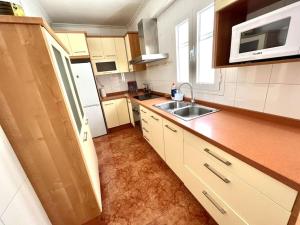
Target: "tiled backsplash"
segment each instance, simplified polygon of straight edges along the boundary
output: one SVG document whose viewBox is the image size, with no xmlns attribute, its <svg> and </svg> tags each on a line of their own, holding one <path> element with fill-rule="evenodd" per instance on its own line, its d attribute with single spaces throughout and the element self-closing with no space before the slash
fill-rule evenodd
<svg viewBox="0 0 300 225">
<path fill-rule="evenodd" d="M 124 75 L 123 75 L 119 73 L 117 74 L 116 74 L 96 76 L 96 81 L 98 88 L 99 89 L 101 85 L 103 85 L 106 92 L 106 93 L 110 93 L 123 91 L 127 91 L 128 89 L 127 82 L 130 81 L 135 81 L 135 74 L 133 73 L 124 73 Z"/>
<path fill-rule="evenodd" d="M 223 77 L 223 89 L 218 93 L 212 93 L 206 92 L 196 87 L 194 91 L 196 98 L 202 100 L 238 107 L 293 118 L 300 119 L 300 106 L 299 102 L 300 96 L 300 63 L 286 63 L 284 64 L 273 64 L 258 66 L 254 66 L 231 68 L 226 68 L 221 70 Z M 154 91 L 165 92 L 169 93 L 172 82 L 176 81 L 176 71 L 172 72 L 171 64 L 153 67 L 151 67 L 145 72 L 136 75 L 137 82 L 141 83 L 145 81 L 150 83 Z M 186 96 L 190 95 L 189 90 L 184 90 Z M 160 75 L 164 73 L 164 77 Z"/>
</svg>

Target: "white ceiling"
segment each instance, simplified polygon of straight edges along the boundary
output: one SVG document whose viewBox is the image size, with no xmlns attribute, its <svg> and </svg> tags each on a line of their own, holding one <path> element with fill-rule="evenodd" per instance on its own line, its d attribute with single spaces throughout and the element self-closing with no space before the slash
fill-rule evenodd
<svg viewBox="0 0 300 225">
<path fill-rule="evenodd" d="M 114 25 L 123 26 L 127 25 L 135 14 L 139 7 L 143 5 L 146 0 L 38 0 L 49 16 L 52 23 L 63 23 L 86 24 L 109 25 Z"/>
</svg>

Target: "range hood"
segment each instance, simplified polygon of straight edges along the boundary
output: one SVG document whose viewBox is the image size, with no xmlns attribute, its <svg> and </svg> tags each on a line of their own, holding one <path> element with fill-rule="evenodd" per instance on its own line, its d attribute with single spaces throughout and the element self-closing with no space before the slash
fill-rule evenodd
<svg viewBox="0 0 300 225">
<path fill-rule="evenodd" d="M 156 18 L 153 18 L 149 19 L 142 19 L 138 24 L 138 30 L 139 40 L 141 52 L 141 56 L 139 56 L 130 61 L 131 64 L 144 64 L 161 60 L 168 58 L 168 54 L 166 53 L 159 53 L 158 41 L 157 24 L 157 20 Z"/>
</svg>

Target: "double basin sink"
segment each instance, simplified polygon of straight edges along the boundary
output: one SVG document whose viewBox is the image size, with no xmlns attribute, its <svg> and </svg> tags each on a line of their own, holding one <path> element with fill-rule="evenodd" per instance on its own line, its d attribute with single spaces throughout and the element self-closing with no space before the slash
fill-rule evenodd
<svg viewBox="0 0 300 225">
<path fill-rule="evenodd" d="M 196 104 L 192 104 L 189 102 L 183 102 L 171 101 L 169 102 L 153 105 L 156 107 L 169 113 L 174 115 L 186 121 L 187 121 L 200 117 L 219 111 L 216 109 Z"/>
</svg>

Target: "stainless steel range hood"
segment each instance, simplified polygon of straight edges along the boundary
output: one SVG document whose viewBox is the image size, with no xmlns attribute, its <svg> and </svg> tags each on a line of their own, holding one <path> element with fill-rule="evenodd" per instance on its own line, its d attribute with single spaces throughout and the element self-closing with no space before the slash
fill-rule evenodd
<svg viewBox="0 0 300 225">
<path fill-rule="evenodd" d="M 138 24 L 138 30 L 141 53 L 141 56 L 139 56 L 130 61 L 131 64 L 143 64 L 157 61 L 162 60 L 168 58 L 168 54 L 166 53 L 159 53 L 158 41 L 157 24 L 157 20 L 156 18 L 153 18 L 149 19 L 142 19 Z"/>
</svg>

